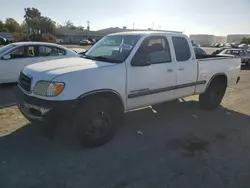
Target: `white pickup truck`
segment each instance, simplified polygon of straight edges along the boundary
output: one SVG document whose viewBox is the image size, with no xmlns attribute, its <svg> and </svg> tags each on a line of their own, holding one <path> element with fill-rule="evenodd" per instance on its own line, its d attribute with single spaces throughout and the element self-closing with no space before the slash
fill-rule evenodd
<svg viewBox="0 0 250 188">
<path fill-rule="evenodd" d="M 188 96 L 199 94 L 199 101 L 202 107 L 212 110 L 219 106 L 225 93 L 226 88 L 239 82 L 239 75 L 241 66 L 241 62 L 240 58 L 205 55 L 197 60 L 191 42 L 188 37 L 180 33 L 156 32 L 150 31 L 148 32 L 129 32 L 112 34 L 104 37 L 91 48 L 83 57 L 79 57 L 56 60 L 36 64 L 25 67 L 20 73 L 19 82 L 19 108 L 25 117 L 32 121 L 45 121 L 44 126 L 48 120 L 58 121 L 66 118 L 73 121 L 70 126 L 74 127 L 77 137 L 84 146 L 98 146 L 104 144 L 112 138 L 113 138 L 124 112 L 141 107 L 161 103 Z M 52 124 L 47 124 L 47 126 L 52 126 Z"/>
</svg>

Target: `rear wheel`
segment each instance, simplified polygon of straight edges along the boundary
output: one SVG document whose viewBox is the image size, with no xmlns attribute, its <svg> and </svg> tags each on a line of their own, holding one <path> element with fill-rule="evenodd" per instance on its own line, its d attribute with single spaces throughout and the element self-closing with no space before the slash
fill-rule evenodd
<svg viewBox="0 0 250 188">
<path fill-rule="evenodd" d="M 205 93 L 199 95 L 199 101 L 201 105 L 204 109 L 211 110 L 216 109 L 220 104 L 224 96 L 226 88 L 226 82 L 223 80 L 225 79 L 214 79 L 210 84 L 208 88 L 205 92 Z"/>
<path fill-rule="evenodd" d="M 79 141 L 83 146 L 88 147 L 94 147 L 103 145 L 114 137 L 119 123 L 119 119 L 123 113 L 117 109 L 116 106 L 112 105 L 112 101 L 107 98 L 92 98 L 84 101 L 82 105 L 78 110 L 75 123 L 76 125 L 76 135 Z"/>
</svg>

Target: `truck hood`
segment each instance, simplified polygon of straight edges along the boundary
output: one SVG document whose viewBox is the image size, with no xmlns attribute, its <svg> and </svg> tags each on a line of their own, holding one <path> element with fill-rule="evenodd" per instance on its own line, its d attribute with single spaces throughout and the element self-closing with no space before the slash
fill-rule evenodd
<svg viewBox="0 0 250 188">
<path fill-rule="evenodd" d="M 36 63 L 32 65 L 30 65 L 24 68 L 23 71 L 25 74 L 29 75 L 37 80 L 51 80 L 56 76 L 76 71 L 78 71 L 95 68 L 99 68 L 101 67 L 114 65 L 116 64 L 104 62 L 87 59 L 79 57 L 74 57 L 70 58 L 61 59 L 46 61 L 47 62 Z"/>
</svg>

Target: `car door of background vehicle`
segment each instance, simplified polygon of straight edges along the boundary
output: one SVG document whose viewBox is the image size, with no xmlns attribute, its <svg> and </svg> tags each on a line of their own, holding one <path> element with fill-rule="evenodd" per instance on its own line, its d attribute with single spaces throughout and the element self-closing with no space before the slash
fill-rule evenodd
<svg viewBox="0 0 250 188">
<path fill-rule="evenodd" d="M 175 60 L 177 68 L 176 67 L 177 75 L 177 83 L 175 93 L 175 97 L 180 98 L 186 96 L 192 95 L 194 92 L 197 79 L 197 61 L 195 57 L 194 52 L 191 52 L 192 47 L 191 43 L 189 44 L 187 39 L 185 37 L 181 36 L 173 36 L 172 39 L 174 49 L 175 53 Z"/>
<path fill-rule="evenodd" d="M 37 60 L 37 53 L 36 46 L 32 45 L 28 45 L 30 46 L 24 46 L 18 47 L 12 50 L 12 51 L 4 55 L 10 55 L 10 59 L 5 60 L 3 59 L 0 60 L 1 66 L 0 64 L 1 69 L 1 73 L 0 78 L 1 82 L 14 82 L 18 81 L 19 74 L 22 69 L 26 66 L 36 62 Z"/>
<path fill-rule="evenodd" d="M 140 46 L 131 59 L 127 63 L 127 108 L 131 109 L 139 107 L 162 102 L 168 100 L 174 99 L 174 90 L 172 90 L 175 84 L 176 80 L 175 64 L 172 61 L 172 53 L 171 49 L 169 45 L 169 40 L 164 36 L 151 36 L 144 39 Z M 147 54 L 151 60 L 151 65 L 147 66 L 132 66 L 131 63 L 133 61 L 140 61 L 144 55 L 144 58 Z"/>
<path fill-rule="evenodd" d="M 62 58 L 66 58 L 67 56 L 66 57 L 66 52 L 65 50 L 58 47 L 42 45 L 39 45 L 38 48 L 38 62 L 42 62 L 45 61 L 58 59 Z"/>
</svg>

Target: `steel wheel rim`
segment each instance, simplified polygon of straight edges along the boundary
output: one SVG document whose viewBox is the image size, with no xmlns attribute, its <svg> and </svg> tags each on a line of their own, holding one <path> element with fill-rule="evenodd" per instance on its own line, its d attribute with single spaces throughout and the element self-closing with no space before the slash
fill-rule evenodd
<svg viewBox="0 0 250 188">
<path fill-rule="evenodd" d="M 89 125 L 86 132 L 88 134 L 86 135 L 92 136 L 97 138 L 101 137 L 107 133 L 109 124 L 111 123 L 111 121 L 110 117 L 107 112 L 103 111 L 97 111 L 99 112 L 95 112 L 90 118 L 89 121 Z"/>
</svg>

